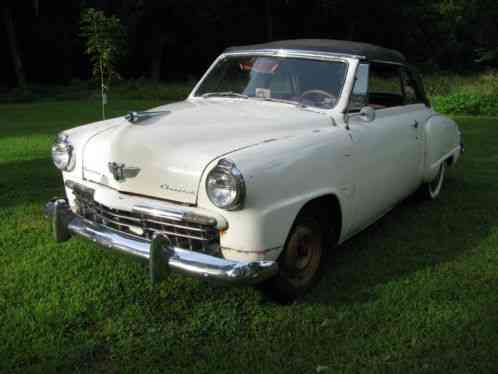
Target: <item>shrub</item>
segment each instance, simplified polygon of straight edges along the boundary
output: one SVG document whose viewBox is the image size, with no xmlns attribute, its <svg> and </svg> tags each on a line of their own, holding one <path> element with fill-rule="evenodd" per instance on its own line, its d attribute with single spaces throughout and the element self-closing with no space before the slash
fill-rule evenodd
<svg viewBox="0 0 498 374">
<path fill-rule="evenodd" d="M 446 72 L 440 72 L 424 75 L 424 82 L 427 93 L 431 96 L 446 96 L 458 93 L 469 93 L 481 95 L 498 95 L 498 71 L 494 70 L 489 70 L 485 72 L 464 75 L 458 74 L 453 74 Z"/>
<path fill-rule="evenodd" d="M 461 92 L 445 96 L 435 96 L 432 100 L 435 110 L 442 113 L 458 115 L 470 115 L 493 116 L 498 116 L 498 97 L 495 95 L 481 95 Z"/>
</svg>

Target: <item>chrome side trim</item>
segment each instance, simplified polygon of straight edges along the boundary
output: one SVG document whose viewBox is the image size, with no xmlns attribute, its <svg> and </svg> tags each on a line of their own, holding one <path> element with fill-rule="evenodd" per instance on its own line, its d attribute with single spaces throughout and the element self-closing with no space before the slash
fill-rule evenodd
<svg viewBox="0 0 498 374">
<path fill-rule="evenodd" d="M 438 168 L 440 164 L 450 157 L 451 156 L 460 151 L 461 151 L 461 147 L 460 145 L 454 148 L 444 155 L 439 159 L 430 165 L 430 168 L 433 169 Z"/>
<path fill-rule="evenodd" d="M 351 54 L 335 53 L 316 51 L 307 51 L 292 49 L 256 49 L 252 50 L 248 50 L 237 52 L 227 52 L 222 54 L 221 56 L 233 56 L 256 55 L 264 55 L 282 57 L 294 57 L 301 58 L 319 59 L 328 60 L 335 59 L 354 58 L 363 60 L 367 58 L 364 56 Z"/>
</svg>

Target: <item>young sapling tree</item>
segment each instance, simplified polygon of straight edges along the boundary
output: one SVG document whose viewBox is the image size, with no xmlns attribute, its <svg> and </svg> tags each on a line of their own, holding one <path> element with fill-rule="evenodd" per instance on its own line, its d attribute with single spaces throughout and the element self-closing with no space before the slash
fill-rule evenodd
<svg viewBox="0 0 498 374">
<path fill-rule="evenodd" d="M 85 41 L 85 53 L 89 55 L 92 67 L 92 76 L 99 82 L 102 102 L 102 119 L 106 117 L 105 107 L 107 103 L 107 96 L 112 80 L 120 78 L 117 68 L 120 60 L 126 53 L 126 33 L 124 28 L 119 19 L 113 15 L 108 17 L 104 13 L 93 8 L 88 8 L 81 13 L 80 34 Z"/>
</svg>

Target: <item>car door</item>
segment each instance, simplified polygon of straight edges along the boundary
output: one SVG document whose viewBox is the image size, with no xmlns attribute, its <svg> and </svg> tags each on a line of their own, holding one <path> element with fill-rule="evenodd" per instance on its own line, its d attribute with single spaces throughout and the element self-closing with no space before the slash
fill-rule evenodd
<svg viewBox="0 0 498 374">
<path fill-rule="evenodd" d="M 358 72 L 364 76 L 358 76 L 355 88 L 363 85 L 366 92 L 362 101 L 358 91 L 353 93 L 354 104 L 351 108 L 354 112 L 350 114 L 349 127 L 353 143 L 353 178 L 355 187 L 354 198 L 354 214 L 356 218 L 356 227 L 360 229 L 372 222 L 417 188 L 421 179 L 422 148 L 421 129 L 419 121 L 419 110 L 416 106 L 406 105 L 401 77 L 401 67 L 397 65 L 377 64 L 361 64 Z M 365 104 L 369 106 L 372 114 L 369 120 L 354 111 Z"/>
<path fill-rule="evenodd" d="M 401 75 L 404 98 L 404 108 L 406 113 L 410 113 L 412 123 L 416 130 L 416 136 L 418 141 L 420 157 L 423 157 L 424 151 L 424 128 L 428 120 L 433 114 L 429 101 L 426 96 L 420 77 L 416 71 L 413 68 L 403 67 L 401 69 Z M 423 170 L 424 166 L 423 159 L 420 159 L 419 168 L 420 180 L 419 185 L 422 181 Z"/>
</svg>

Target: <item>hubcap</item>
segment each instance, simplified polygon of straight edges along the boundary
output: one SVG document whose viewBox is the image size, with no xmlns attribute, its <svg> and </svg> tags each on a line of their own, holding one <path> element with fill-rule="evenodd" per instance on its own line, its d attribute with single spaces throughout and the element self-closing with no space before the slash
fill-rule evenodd
<svg viewBox="0 0 498 374">
<path fill-rule="evenodd" d="M 309 248 L 310 241 L 308 237 L 302 237 L 299 241 L 297 251 L 296 268 L 300 270 L 306 268 L 311 260 L 312 256 L 312 249 Z"/>
<path fill-rule="evenodd" d="M 288 243 L 283 263 L 282 271 L 288 280 L 295 286 L 302 286 L 307 284 L 312 278 L 318 269 L 321 257 L 321 238 L 319 233 L 314 232 L 309 226 L 297 226 L 293 234 Z"/>
</svg>

